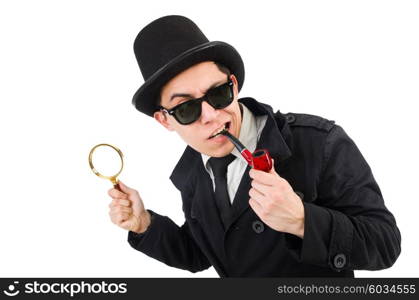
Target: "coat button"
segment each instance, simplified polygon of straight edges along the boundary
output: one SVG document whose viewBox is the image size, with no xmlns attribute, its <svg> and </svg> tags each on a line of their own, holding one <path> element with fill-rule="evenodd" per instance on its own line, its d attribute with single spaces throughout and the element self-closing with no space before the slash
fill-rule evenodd
<svg viewBox="0 0 419 300">
<path fill-rule="evenodd" d="M 286 118 L 287 123 L 293 123 L 295 120 L 296 119 L 294 115 L 290 114 L 288 114 L 287 113 Z"/>
<path fill-rule="evenodd" d="M 252 226 L 253 230 L 257 233 L 262 233 L 264 230 L 264 224 L 260 221 L 254 221 L 252 224 Z"/>
<path fill-rule="evenodd" d="M 334 266 L 339 269 L 343 268 L 346 264 L 346 255 L 344 254 L 337 254 L 334 258 Z"/>
<path fill-rule="evenodd" d="M 294 191 L 300 198 L 302 201 L 304 198 L 304 194 L 302 192 L 298 191 Z"/>
</svg>

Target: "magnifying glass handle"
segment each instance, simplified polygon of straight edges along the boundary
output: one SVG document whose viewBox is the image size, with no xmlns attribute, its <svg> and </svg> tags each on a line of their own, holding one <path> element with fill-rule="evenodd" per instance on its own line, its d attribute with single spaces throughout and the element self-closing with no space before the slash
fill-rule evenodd
<svg viewBox="0 0 419 300">
<path fill-rule="evenodd" d="M 117 183 L 113 185 L 116 190 L 117 188 L 117 190 L 122 192 L 121 187 L 120 189 L 119 183 Z"/>
</svg>

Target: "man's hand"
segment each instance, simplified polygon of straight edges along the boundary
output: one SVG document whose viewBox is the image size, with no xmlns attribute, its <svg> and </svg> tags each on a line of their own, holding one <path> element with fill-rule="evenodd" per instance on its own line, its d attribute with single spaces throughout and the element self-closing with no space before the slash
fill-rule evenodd
<svg viewBox="0 0 419 300">
<path fill-rule="evenodd" d="M 267 173 L 259 170 L 251 169 L 249 174 L 252 179 L 252 187 L 249 191 L 250 198 L 249 203 L 251 207 L 264 223 L 274 230 L 290 233 L 303 238 L 304 234 L 304 207 L 301 199 L 293 190 L 289 183 L 283 178 L 278 175 L 272 166 L 271 172 Z M 273 166 L 274 161 L 272 160 Z"/>
<path fill-rule="evenodd" d="M 144 209 L 143 203 L 138 191 L 130 188 L 120 181 L 118 184 L 122 191 L 113 188 L 108 191 L 109 196 L 113 199 L 109 206 L 110 209 L 109 214 L 112 222 L 122 228 L 128 230 L 138 233 L 144 232 L 148 227 L 151 221 L 150 215 L 148 211 Z"/>
</svg>

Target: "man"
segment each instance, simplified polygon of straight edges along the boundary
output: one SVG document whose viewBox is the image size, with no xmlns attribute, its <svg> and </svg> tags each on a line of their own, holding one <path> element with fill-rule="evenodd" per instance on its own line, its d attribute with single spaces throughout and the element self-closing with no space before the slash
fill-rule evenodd
<svg viewBox="0 0 419 300">
<path fill-rule="evenodd" d="M 391 267 L 400 253 L 400 234 L 393 216 L 386 208 L 379 188 L 368 165 L 354 143 L 341 127 L 328 120 L 313 115 L 274 113 L 271 107 L 250 98 L 237 99 L 244 80 L 244 66 L 239 54 L 231 45 L 221 42 L 209 42 L 193 21 L 181 16 L 167 16 L 151 22 L 138 35 L 134 44 L 134 50 L 145 81 L 133 97 L 133 103 L 140 112 L 152 117 L 168 130 L 177 132 L 188 145 L 170 177 L 181 193 L 186 222 L 180 227 L 167 217 L 146 209 L 137 191 L 120 182 L 120 190 L 111 189 L 110 217 L 115 224 L 129 231 L 128 240 L 132 247 L 171 266 L 196 272 L 213 266 L 221 277 L 291 277 L 304 276 L 353 277 L 354 269 L 375 270 Z M 252 151 L 259 148 L 267 148 L 273 159 L 273 167 L 269 173 L 251 169 L 226 137 L 217 133 L 225 128 Z"/>
</svg>

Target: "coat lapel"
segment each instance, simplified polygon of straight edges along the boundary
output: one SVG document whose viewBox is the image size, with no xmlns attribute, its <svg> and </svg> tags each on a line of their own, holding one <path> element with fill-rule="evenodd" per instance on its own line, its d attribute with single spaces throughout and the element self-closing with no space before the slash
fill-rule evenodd
<svg viewBox="0 0 419 300">
<path fill-rule="evenodd" d="M 215 204 L 212 182 L 210 176 L 206 171 L 200 154 L 188 146 L 171 175 L 170 178 L 174 184 L 182 193 L 183 209 L 186 217 L 197 220 L 205 230 L 208 235 L 215 238 L 222 238 L 224 230 L 221 219 Z"/>
<path fill-rule="evenodd" d="M 234 198 L 233 203 L 231 207 L 231 215 L 229 219 L 229 222 L 226 228 L 226 232 L 234 222 L 249 206 L 248 202 L 249 198 L 249 192 L 251 184 L 251 179 L 249 175 L 250 167 L 251 166 L 247 166 L 246 170 L 245 170 Z"/>
<path fill-rule="evenodd" d="M 215 203 L 213 188 L 213 184 L 209 174 L 205 171 L 202 160 L 199 168 L 200 170 L 195 174 L 197 178 L 194 195 L 191 200 L 191 214 L 196 217 L 205 229 L 209 235 L 214 236 L 222 234 L 224 231 L 224 229 L 220 214 L 218 213 L 218 209 Z"/>
</svg>

